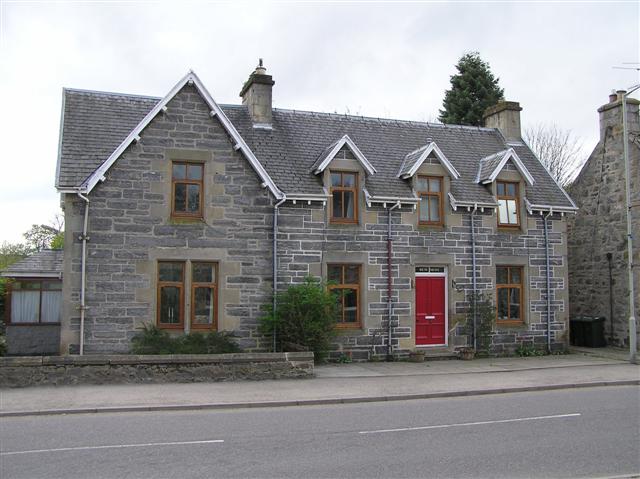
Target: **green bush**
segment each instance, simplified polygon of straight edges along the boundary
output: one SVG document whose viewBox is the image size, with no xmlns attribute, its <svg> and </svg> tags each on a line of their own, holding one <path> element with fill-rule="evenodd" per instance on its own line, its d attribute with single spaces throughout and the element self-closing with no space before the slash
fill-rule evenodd
<svg viewBox="0 0 640 479">
<path fill-rule="evenodd" d="M 275 330 L 277 341 L 277 349 L 307 349 L 314 352 L 316 360 L 322 360 L 327 356 L 331 341 L 336 331 L 335 327 L 338 309 L 335 293 L 330 292 L 322 282 L 311 277 L 306 277 L 303 283 L 290 286 L 287 290 L 280 293 L 276 296 L 277 306 L 275 316 L 272 305 L 266 306 L 266 313 L 260 320 L 260 332 L 268 337 L 272 337 Z"/>
<path fill-rule="evenodd" d="M 468 306 L 465 312 L 467 326 L 469 337 L 472 338 L 473 332 L 474 311 L 476 320 L 476 353 L 487 356 L 490 352 L 492 338 L 496 315 L 496 309 L 493 304 L 491 294 L 480 291 L 475 293 L 470 292 L 467 297 Z"/>
<path fill-rule="evenodd" d="M 140 333 L 139 333 L 132 338 L 132 352 L 135 354 L 145 355 L 156 354 L 212 354 L 235 353 L 241 351 L 240 347 L 233 341 L 233 335 L 228 332 L 223 332 L 214 331 L 206 333 L 197 332 L 173 337 L 165 330 L 160 329 L 154 325 L 144 325 Z"/>
</svg>

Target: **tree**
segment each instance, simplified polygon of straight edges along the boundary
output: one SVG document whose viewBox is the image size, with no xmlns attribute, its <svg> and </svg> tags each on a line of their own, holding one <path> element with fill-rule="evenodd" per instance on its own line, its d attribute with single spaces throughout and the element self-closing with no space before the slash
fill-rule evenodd
<svg viewBox="0 0 640 479">
<path fill-rule="evenodd" d="M 573 136 L 570 130 L 564 130 L 553 124 L 539 124 L 532 127 L 526 128 L 524 132 L 524 138 L 541 162 L 547 169 L 551 175 L 561 186 L 565 187 L 569 185 L 576 173 L 586 161 L 586 157 L 581 157 L 581 142 Z"/>
<path fill-rule="evenodd" d="M 477 126 L 483 126 L 483 114 L 486 109 L 504 98 L 503 89 L 498 85 L 499 78 L 495 78 L 490 69 L 489 64 L 481 59 L 478 52 L 471 52 L 462 56 L 456 66 L 458 74 L 451 76 L 451 89 L 446 91 L 442 110 L 440 110 L 439 120 L 443 123 Z"/>
</svg>

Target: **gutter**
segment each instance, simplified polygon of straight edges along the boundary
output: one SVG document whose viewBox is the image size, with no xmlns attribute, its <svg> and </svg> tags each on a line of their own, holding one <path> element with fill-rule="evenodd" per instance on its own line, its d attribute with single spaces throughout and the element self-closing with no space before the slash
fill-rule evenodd
<svg viewBox="0 0 640 479">
<path fill-rule="evenodd" d="M 79 353 L 82 357 L 84 353 L 84 325 L 85 321 L 86 299 L 86 244 L 88 240 L 88 217 L 89 201 L 88 197 L 77 191 L 77 196 L 85 202 L 84 218 L 83 227 L 83 231 L 79 239 L 82 241 L 81 272 L 81 286 L 80 309 L 80 338 Z"/>
<path fill-rule="evenodd" d="M 392 361 L 393 357 L 392 336 L 392 271 L 391 269 L 392 265 L 392 240 L 391 217 L 391 211 L 401 206 L 401 202 L 397 201 L 395 205 L 387 209 L 388 213 L 387 218 L 387 270 L 388 268 L 387 277 L 387 309 L 388 327 L 387 336 L 388 340 L 387 349 L 387 361 Z"/>
<path fill-rule="evenodd" d="M 279 208 L 287 199 L 285 194 L 282 199 L 275 203 L 273 215 L 273 300 L 272 307 L 274 320 L 276 315 L 277 307 L 277 302 L 276 298 L 277 292 L 277 266 L 278 262 L 277 251 L 277 242 L 278 226 Z M 273 337 L 273 352 L 276 353 L 277 337 L 277 329 L 274 322 Z"/>
<path fill-rule="evenodd" d="M 546 299 L 547 319 L 547 352 L 551 354 L 551 300 L 550 296 L 551 292 L 550 277 L 551 274 L 550 269 L 549 240 L 548 235 L 548 225 L 547 220 L 553 213 L 553 209 L 551 209 L 543 218 L 544 229 L 545 245 L 546 277 Z"/>
</svg>

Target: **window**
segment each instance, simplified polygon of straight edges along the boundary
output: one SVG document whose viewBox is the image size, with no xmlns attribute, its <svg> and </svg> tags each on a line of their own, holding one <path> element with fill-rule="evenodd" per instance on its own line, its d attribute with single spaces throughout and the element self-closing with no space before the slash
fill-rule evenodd
<svg viewBox="0 0 640 479">
<path fill-rule="evenodd" d="M 199 163 L 177 162 L 172 162 L 172 216 L 179 217 L 191 217 L 202 218 L 203 189 L 203 164 Z"/>
<path fill-rule="evenodd" d="M 338 310 L 337 327 L 360 327 L 359 303 L 360 281 L 360 265 L 348 264 L 328 264 L 328 281 L 330 282 L 329 289 L 336 294 L 339 305 Z"/>
<path fill-rule="evenodd" d="M 496 266 L 496 273 L 497 303 L 497 322 L 523 322 L 523 312 L 522 308 L 523 298 L 523 268 L 520 266 Z"/>
<path fill-rule="evenodd" d="M 158 297 L 157 318 L 158 326 L 162 328 L 168 328 L 179 329 L 183 328 L 184 300 L 184 274 L 185 264 L 182 262 L 174 262 L 164 261 L 158 263 Z"/>
<path fill-rule="evenodd" d="M 498 214 L 498 226 L 509 227 L 516 227 L 520 225 L 519 214 L 518 185 L 519 184 L 510 182 L 502 182 L 498 181 L 497 184 Z"/>
<path fill-rule="evenodd" d="M 11 299 L 10 304 L 10 324 L 51 324 L 60 323 L 62 300 L 62 284 L 60 281 L 34 280 L 22 280 L 11 283 L 10 290 Z"/>
<path fill-rule="evenodd" d="M 331 222 L 336 223 L 357 223 L 357 173 L 351 172 L 331 172 L 331 196 L 332 200 L 331 209 Z"/>
<path fill-rule="evenodd" d="M 217 268 L 215 263 L 201 262 L 192 262 L 191 303 L 191 327 L 194 329 L 216 329 L 217 325 L 216 309 L 217 307 L 216 295 L 217 273 Z"/>
<path fill-rule="evenodd" d="M 417 182 L 417 188 L 420 199 L 419 208 L 419 224 L 424 225 L 443 225 L 443 205 L 442 178 L 438 177 L 423 176 L 419 176 Z"/>
</svg>

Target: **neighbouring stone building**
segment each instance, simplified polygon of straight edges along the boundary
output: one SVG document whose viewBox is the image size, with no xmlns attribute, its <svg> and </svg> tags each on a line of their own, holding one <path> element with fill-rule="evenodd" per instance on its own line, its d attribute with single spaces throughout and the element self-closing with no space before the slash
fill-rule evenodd
<svg viewBox="0 0 640 479">
<path fill-rule="evenodd" d="M 332 287 L 342 289 L 334 356 L 347 351 L 356 359 L 387 355 L 402 356 L 418 348 L 459 346 L 473 341 L 462 324 L 472 291 L 487 292 L 498 307 L 490 339 L 493 354 L 509 353 L 524 342 L 540 349 L 564 350 L 568 342 L 568 309 L 566 216 L 577 209 L 520 138 L 520 106 L 505 101 L 486 111 L 486 127 L 467 127 L 272 108 L 273 79 L 260 64 L 241 89 L 242 105 L 217 105 L 195 73 L 189 72 L 163 99 L 65 88 L 56 186 L 61 195 L 66 220 L 60 350 L 61 354 L 128 352 L 132 337 L 144 322 L 174 331 L 232 330 L 245 350 L 269 350 L 272 341 L 256 332 L 262 306 L 271 301 L 275 281 L 278 291 L 310 275 L 334 282 Z"/>
<path fill-rule="evenodd" d="M 606 317 L 605 334 L 610 344 L 624 346 L 629 344 L 629 296 L 625 169 L 623 151 L 622 96 L 625 92 L 611 94 L 608 103 L 598 109 L 600 125 L 600 139 L 585 165 L 571 187 L 571 194 L 580 210 L 569 221 L 569 263 L 570 311 L 572 316 L 593 315 Z M 639 100 L 627 98 L 628 151 L 630 168 L 632 233 L 634 242 L 633 262 L 640 265 L 640 132 Z M 640 317 L 639 272 L 637 266 L 634 270 L 635 300 L 635 318 Z"/>
<path fill-rule="evenodd" d="M 42 250 L 9 266 L 0 275 L 8 279 L 4 315 L 8 355 L 58 354 L 60 346 L 60 327 L 61 319 L 63 254 L 63 250 Z"/>
</svg>

